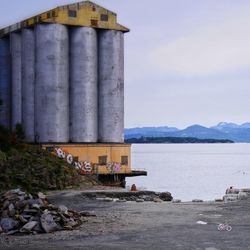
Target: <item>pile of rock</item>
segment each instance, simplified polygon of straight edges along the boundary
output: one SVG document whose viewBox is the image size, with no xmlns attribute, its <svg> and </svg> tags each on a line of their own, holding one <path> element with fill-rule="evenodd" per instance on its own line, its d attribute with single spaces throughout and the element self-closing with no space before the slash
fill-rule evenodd
<svg viewBox="0 0 250 250">
<path fill-rule="evenodd" d="M 172 201 L 173 198 L 170 192 L 164 192 L 144 191 L 135 191 L 137 192 L 123 191 L 120 192 L 116 191 L 112 192 L 106 191 L 108 192 L 102 191 L 104 192 L 88 192 L 84 193 L 84 191 L 81 195 L 81 197 L 86 200 L 90 199 L 91 200 L 107 201 L 124 202 L 128 201 L 143 202 L 157 202 L 168 201 Z"/>
<path fill-rule="evenodd" d="M 44 233 L 48 233 L 53 232 L 59 230 L 70 230 L 77 226 L 79 226 L 84 220 L 83 216 L 87 216 L 86 212 L 81 212 L 79 213 L 73 210 L 69 210 L 66 206 L 62 205 L 58 207 L 53 205 L 48 202 L 45 195 L 41 192 L 36 195 L 38 196 L 34 198 L 31 194 L 27 194 L 19 189 L 14 189 L 16 190 L 11 190 L 1 195 L 0 200 L 0 233 L 14 234 L 33 233 L 31 234 Z"/>
<path fill-rule="evenodd" d="M 231 187 L 226 190 L 226 194 L 223 197 L 223 201 L 228 202 L 232 201 L 243 200 L 248 198 L 249 194 L 247 191 L 247 189 L 238 189 L 231 186 Z"/>
</svg>

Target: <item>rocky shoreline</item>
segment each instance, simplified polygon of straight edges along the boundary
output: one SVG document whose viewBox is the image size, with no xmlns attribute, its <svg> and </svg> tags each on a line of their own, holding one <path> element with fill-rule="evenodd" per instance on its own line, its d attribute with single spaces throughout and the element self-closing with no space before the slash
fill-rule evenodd
<svg viewBox="0 0 250 250">
<path fill-rule="evenodd" d="M 92 191 L 93 192 L 81 192 L 81 197 L 84 199 L 88 200 L 107 201 L 124 202 L 129 201 L 142 202 L 146 201 L 155 202 L 172 201 L 174 199 L 173 198 L 170 192 L 164 192 L 144 191 L 133 191 L 135 192 L 127 191 L 100 191 L 96 192 Z"/>
</svg>

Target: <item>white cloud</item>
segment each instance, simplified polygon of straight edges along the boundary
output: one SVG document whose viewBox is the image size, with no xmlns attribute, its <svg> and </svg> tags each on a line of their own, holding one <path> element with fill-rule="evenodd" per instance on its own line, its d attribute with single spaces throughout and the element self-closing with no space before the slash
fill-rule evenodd
<svg viewBox="0 0 250 250">
<path fill-rule="evenodd" d="M 165 73 L 178 74 L 186 76 L 202 76 L 220 73 L 243 68 L 250 67 L 250 6 L 248 6 L 243 9 L 242 8 L 227 14 L 207 24 L 199 25 L 199 29 L 193 31 L 188 34 L 173 41 L 162 44 L 157 48 L 150 54 L 152 66 L 159 69 L 160 73 Z"/>
</svg>

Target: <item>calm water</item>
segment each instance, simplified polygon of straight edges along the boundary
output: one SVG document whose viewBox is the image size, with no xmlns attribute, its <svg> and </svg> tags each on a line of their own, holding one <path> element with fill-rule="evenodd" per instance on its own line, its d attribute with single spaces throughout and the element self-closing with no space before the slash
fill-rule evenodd
<svg viewBox="0 0 250 250">
<path fill-rule="evenodd" d="M 250 144 L 134 144 L 132 147 L 132 164 L 133 168 L 145 168 L 148 172 L 148 177 L 137 177 L 127 178 L 127 186 L 135 183 L 137 187 L 144 188 L 148 190 L 161 191 L 170 191 L 174 198 L 184 201 L 188 201 L 197 198 L 205 200 L 213 200 L 216 198 L 221 198 L 224 194 L 227 187 L 232 186 L 241 188 L 246 187 L 250 187 Z"/>
</svg>

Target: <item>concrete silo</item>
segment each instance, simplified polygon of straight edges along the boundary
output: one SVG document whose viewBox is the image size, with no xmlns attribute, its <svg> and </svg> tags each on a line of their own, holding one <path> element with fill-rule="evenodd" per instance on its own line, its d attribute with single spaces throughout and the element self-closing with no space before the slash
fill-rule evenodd
<svg viewBox="0 0 250 250">
<path fill-rule="evenodd" d="M 11 116 L 11 124 L 12 130 L 14 130 L 17 124 L 21 124 L 22 122 L 22 68 L 21 63 L 22 65 L 21 54 L 21 33 L 19 32 L 14 32 L 10 34 L 10 38 L 11 60 L 11 77 L 12 81 L 11 88 L 11 111 L 12 109 Z"/>
<path fill-rule="evenodd" d="M 10 128 L 11 110 L 11 78 L 10 61 L 11 63 L 10 56 L 10 47 L 9 36 L 0 39 L 0 102 L 1 100 L 0 107 L 0 125 L 4 126 L 5 127 Z"/>
<path fill-rule="evenodd" d="M 97 142 L 98 136 L 98 102 L 97 81 L 98 77 L 97 66 L 97 34 L 96 29 L 89 27 L 77 27 L 71 29 L 70 38 L 70 140 L 73 142 Z"/>
<path fill-rule="evenodd" d="M 14 129 L 17 123 L 21 123 L 24 129 L 27 142 L 40 142 L 43 148 L 58 155 L 80 170 L 84 174 L 94 174 L 99 181 L 124 185 L 125 176 L 145 175 L 146 172 L 131 171 L 131 144 L 124 144 L 124 34 L 130 30 L 117 22 L 117 14 L 89 1 L 84 1 L 78 3 L 58 7 L 27 19 L 23 21 L 0 30 L 0 99 L 4 102 L 0 107 L 0 124 Z"/>
<path fill-rule="evenodd" d="M 21 53 L 22 61 L 22 123 L 24 131 L 26 136 L 26 140 L 29 142 L 33 142 L 35 138 L 34 125 L 34 99 L 35 77 L 35 34 L 33 29 L 29 28 L 30 29 L 26 28 L 22 30 L 22 55 Z"/>
<path fill-rule="evenodd" d="M 99 32 L 98 42 L 99 46 L 99 117 L 99 138 L 100 142 L 109 142 L 124 143 L 124 71 L 124 40 L 123 32 L 115 30 L 103 30 Z"/>
<path fill-rule="evenodd" d="M 36 38 L 36 62 L 35 69 L 36 73 L 35 96 L 35 131 L 38 142 L 69 142 L 69 63 L 68 56 L 69 58 L 68 46 L 69 42 L 68 35 L 68 29 L 66 26 L 59 24 L 39 24 L 35 26 Z"/>
</svg>

